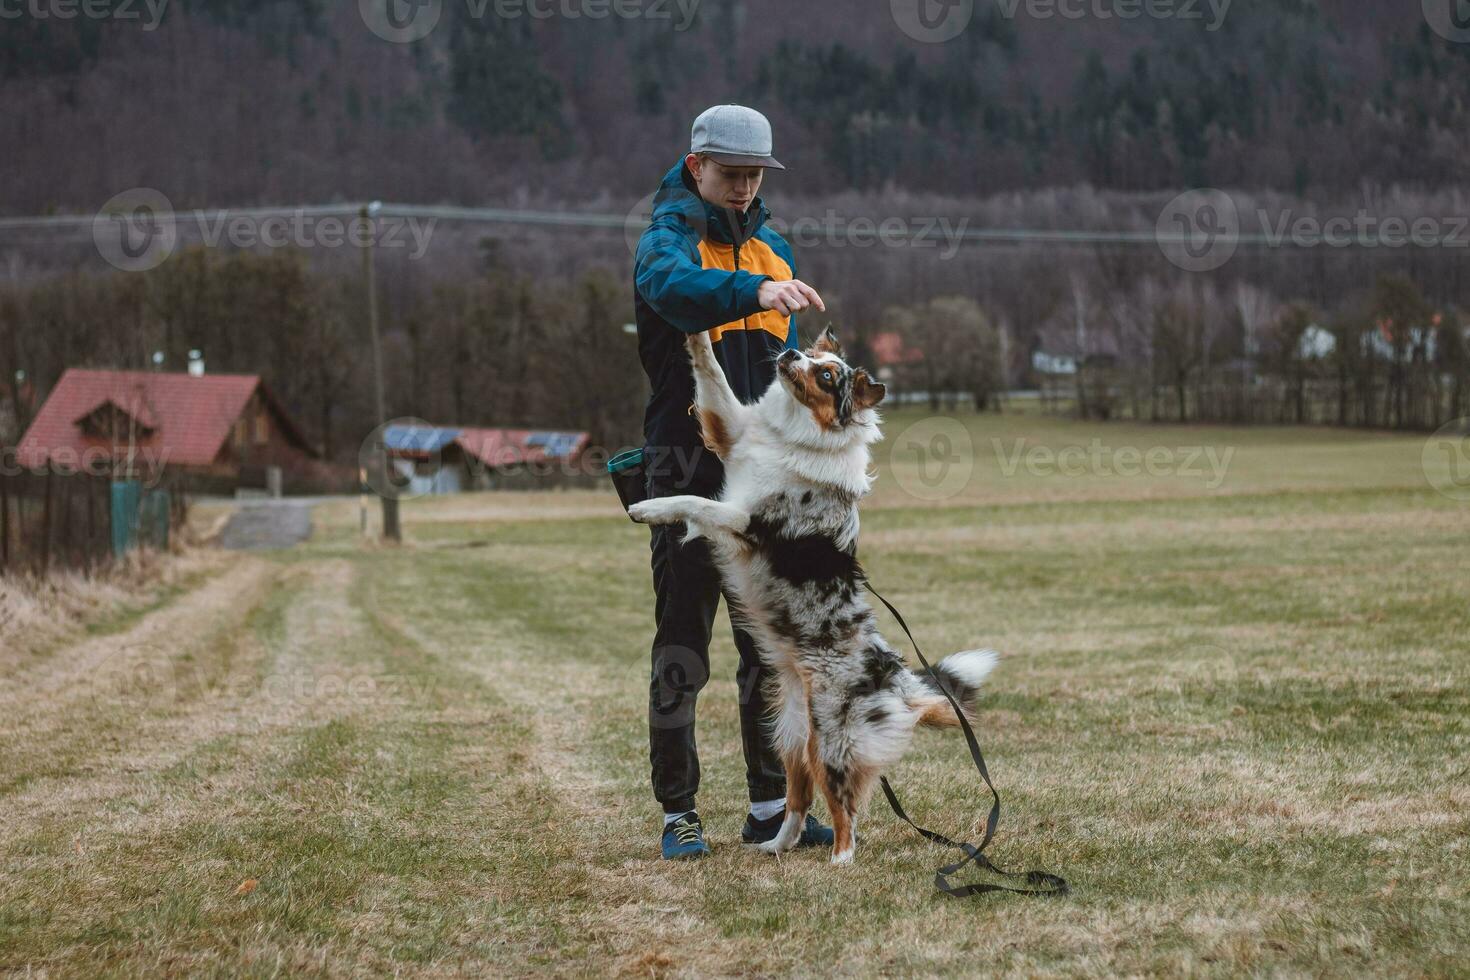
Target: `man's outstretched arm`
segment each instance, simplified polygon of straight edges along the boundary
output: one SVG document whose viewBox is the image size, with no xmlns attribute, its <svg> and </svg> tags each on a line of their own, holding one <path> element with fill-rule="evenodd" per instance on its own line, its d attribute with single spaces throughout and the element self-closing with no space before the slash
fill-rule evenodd
<svg viewBox="0 0 1470 980">
<path fill-rule="evenodd" d="M 662 318 L 685 333 L 699 333 L 770 308 L 787 315 L 811 306 L 826 310 L 817 291 L 796 279 L 779 283 L 768 276 L 738 270 L 704 269 L 690 253 L 687 239 L 675 222 L 655 222 L 640 239 L 635 268 L 635 282 L 639 293 Z"/>
</svg>

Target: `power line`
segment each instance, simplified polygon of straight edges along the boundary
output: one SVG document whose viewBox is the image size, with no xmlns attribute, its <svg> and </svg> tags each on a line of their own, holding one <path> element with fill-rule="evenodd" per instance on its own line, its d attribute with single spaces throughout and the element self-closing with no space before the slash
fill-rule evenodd
<svg viewBox="0 0 1470 980">
<path fill-rule="evenodd" d="M 383 203 L 378 219 L 415 219 L 472 223 L 550 226 L 635 231 L 646 225 L 646 217 L 632 212 L 623 215 L 585 212 Z M 1200 245 L 1201 235 L 1184 232 L 1022 228 L 958 228 L 953 221 L 941 236 L 945 240 L 979 245 L 996 244 L 1131 245 L 1137 246 Z M 154 216 L 158 221 L 205 226 L 235 218 L 262 219 L 277 217 L 358 219 L 363 203 L 328 204 L 183 210 Z M 90 229 L 99 215 L 41 215 L 33 216 L 0 217 L 0 233 L 25 229 Z M 1298 240 L 1283 234 L 1232 232 L 1220 230 L 1210 240 L 1228 239 L 1237 246 L 1310 249 L 1323 246 L 1324 242 Z M 1421 242 L 1410 239 L 1386 243 L 1378 235 L 1358 235 L 1329 246 L 1361 248 L 1436 247 L 1446 244 L 1440 241 Z M 853 234 L 853 223 L 858 220 L 873 223 L 873 229 L 859 233 L 868 238 L 880 235 L 879 220 L 866 216 L 830 223 L 827 228 L 840 234 Z M 938 217 L 893 217 L 909 222 L 938 221 Z M 39 239 L 9 239 L 18 244 L 40 243 Z M 807 219 L 799 218 L 784 224 L 791 228 Z"/>
</svg>

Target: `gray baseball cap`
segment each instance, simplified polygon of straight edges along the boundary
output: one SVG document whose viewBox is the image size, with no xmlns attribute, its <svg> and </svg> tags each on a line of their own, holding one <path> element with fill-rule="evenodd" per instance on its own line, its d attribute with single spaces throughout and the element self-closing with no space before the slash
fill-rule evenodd
<svg viewBox="0 0 1470 980">
<path fill-rule="evenodd" d="M 771 155 L 773 148 L 771 125 L 765 116 L 756 110 L 733 104 L 713 106 L 701 113 L 694 122 L 691 135 L 691 152 L 707 154 L 719 163 L 731 166 L 755 166 L 785 170 L 784 166 Z"/>
</svg>

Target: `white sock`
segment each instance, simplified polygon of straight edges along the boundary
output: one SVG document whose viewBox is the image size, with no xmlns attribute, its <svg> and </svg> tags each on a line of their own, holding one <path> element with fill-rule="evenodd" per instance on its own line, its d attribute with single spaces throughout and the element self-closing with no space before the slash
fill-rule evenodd
<svg viewBox="0 0 1470 980">
<path fill-rule="evenodd" d="M 683 817 L 694 812 L 693 810 L 664 815 L 664 822 L 665 828 L 674 822 Z"/>
<path fill-rule="evenodd" d="M 755 819 L 763 821 L 779 815 L 785 807 L 785 797 L 774 800 L 761 802 L 751 802 L 750 813 Z"/>
</svg>

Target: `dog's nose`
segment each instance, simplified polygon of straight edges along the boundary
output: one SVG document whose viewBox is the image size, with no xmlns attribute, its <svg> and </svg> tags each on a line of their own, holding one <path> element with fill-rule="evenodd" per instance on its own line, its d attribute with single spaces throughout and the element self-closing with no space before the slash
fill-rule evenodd
<svg viewBox="0 0 1470 980">
<path fill-rule="evenodd" d="M 778 362 L 783 362 L 795 359 L 801 357 L 800 352 L 794 349 L 789 348 L 782 351 L 782 352 L 778 357 Z"/>
</svg>

